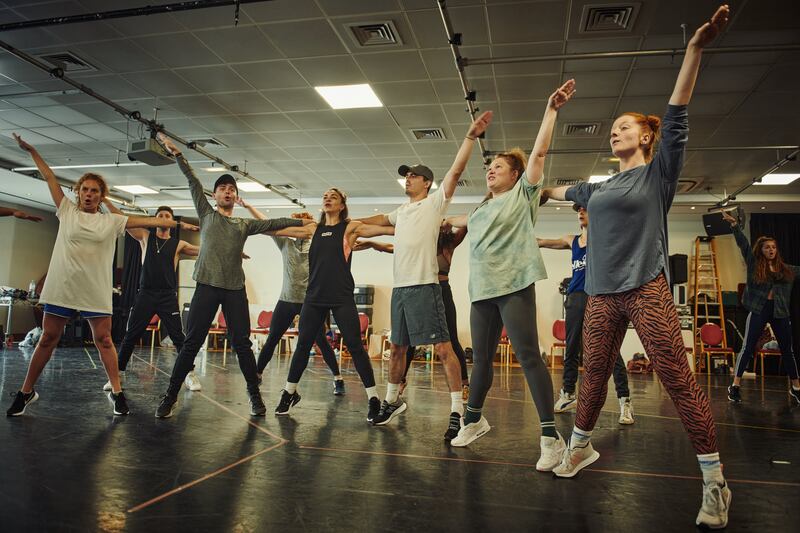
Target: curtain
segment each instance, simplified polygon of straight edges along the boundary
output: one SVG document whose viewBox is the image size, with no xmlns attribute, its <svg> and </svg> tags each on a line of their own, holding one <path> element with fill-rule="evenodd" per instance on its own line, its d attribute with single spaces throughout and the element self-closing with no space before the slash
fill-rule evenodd
<svg viewBox="0 0 800 533">
<path fill-rule="evenodd" d="M 119 307 L 115 309 L 112 328 L 112 337 L 115 343 L 120 343 L 124 337 L 129 313 L 132 306 L 138 289 L 141 270 L 141 248 L 140 243 L 126 232 L 125 236 L 123 256 L 123 267 L 121 283 L 122 293 Z"/>
<path fill-rule="evenodd" d="M 769 236 L 775 238 L 779 251 L 785 262 L 794 265 L 800 265 L 800 228 L 800 214 L 752 214 L 750 222 L 751 245 L 759 236 Z M 795 279 L 790 304 L 790 314 L 792 325 L 793 349 L 796 359 L 800 353 L 800 279 Z"/>
</svg>

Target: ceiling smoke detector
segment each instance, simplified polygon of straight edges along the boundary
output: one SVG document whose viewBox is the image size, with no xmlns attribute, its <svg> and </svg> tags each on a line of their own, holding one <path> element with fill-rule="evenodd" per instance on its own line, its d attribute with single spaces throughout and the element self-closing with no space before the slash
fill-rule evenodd
<svg viewBox="0 0 800 533">
<path fill-rule="evenodd" d="M 585 5 L 581 17 L 579 33 L 595 33 L 606 32 L 627 33 L 631 32 L 639 11 L 640 3 L 632 2 L 621 4 L 605 4 Z"/>
<path fill-rule="evenodd" d="M 441 128 L 416 128 L 410 130 L 410 131 L 416 140 L 425 141 L 435 141 L 446 140 L 446 136 L 444 132 Z"/>
<path fill-rule="evenodd" d="M 87 61 L 81 58 L 72 52 L 66 51 L 41 55 L 38 57 L 54 67 L 62 69 L 65 73 L 86 72 L 97 71 L 98 69 Z"/>
<path fill-rule="evenodd" d="M 346 32 L 352 39 L 355 45 L 362 48 L 381 47 L 396 47 L 403 44 L 396 27 L 392 21 L 385 21 L 383 22 L 365 23 L 361 22 L 357 23 L 349 23 L 345 24 Z"/>
<path fill-rule="evenodd" d="M 594 122 L 590 123 L 568 123 L 563 126 L 563 136 L 595 136 L 598 134 L 601 124 L 598 122 Z"/>
</svg>

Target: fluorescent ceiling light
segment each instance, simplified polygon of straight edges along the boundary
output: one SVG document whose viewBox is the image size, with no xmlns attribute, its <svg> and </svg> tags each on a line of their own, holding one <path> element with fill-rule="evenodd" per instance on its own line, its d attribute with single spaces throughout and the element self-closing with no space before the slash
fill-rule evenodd
<svg viewBox="0 0 800 533">
<path fill-rule="evenodd" d="M 589 177 L 588 182 L 591 183 L 597 183 L 606 181 L 612 177 L 612 175 L 593 175 Z"/>
<path fill-rule="evenodd" d="M 755 185 L 787 185 L 800 178 L 800 174 L 776 174 L 772 173 L 774 174 L 769 174 L 763 177 L 760 182 L 756 182 Z"/>
<path fill-rule="evenodd" d="M 359 84 L 355 85 L 327 86 L 319 86 L 314 88 L 333 109 L 367 108 L 382 107 L 384 106 L 372 89 L 369 84 Z"/>
<path fill-rule="evenodd" d="M 405 178 L 398 178 L 397 181 L 400 186 L 404 189 L 405 189 Z M 438 184 L 434 181 L 431 186 L 431 190 L 434 190 L 438 188 Z"/>
<path fill-rule="evenodd" d="M 250 192 L 269 192 L 270 190 L 266 187 L 259 183 L 253 182 L 238 182 L 237 185 L 238 189 L 243 191 Z"/>
<path fill-rule="evenodd" d="M 145 186 L 139 185 L 117 185 L 113 188 L 126 192 L 130 194 L 139 195 L 156 194 L 160 192 Z"/>
<path fill-rule="evenodd" d="M 133 162 L 126 163 L 102 163 L 78 165 L 60 165 L 50 166 L 51 169 L 56 170 L 74 169 L 93 168 L 125 167 L 136 166 L 145 166 L 145 163 Z M 11 170 L 15 172 L 37 170 L 37 167 L 33 166 L 34 167 L 22 167 L 12 168 Z"/>
</svg>

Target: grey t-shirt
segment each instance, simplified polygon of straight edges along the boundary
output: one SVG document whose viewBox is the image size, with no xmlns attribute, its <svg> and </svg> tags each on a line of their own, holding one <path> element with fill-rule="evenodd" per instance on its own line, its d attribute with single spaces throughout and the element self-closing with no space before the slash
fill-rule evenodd
<svg viewBox="0 0 800 533">
<path fill-rule="evenodd" d="M 283 284 L 279 299 L 291 303 L 303 303 L 307 289 L 309 277 L 309 252 L 311 244 L 311 239 L 292 239 L 284 237 L 272 236 L 283 257 Z"/>
<path fill-rule="evenodd" d="M 211 207 L 204 193 L 202 185 L 183 156 L 177 158 L 179 167 L 187 179 L 193 200 L 200 219 L 201 250 L 194 269 L 193 278 L 196 282 L 228 290 L 239 290 L 243 288 L 245 279 L 242 264 L 242 254 L 245 241 L 249 235 L 278 230 L 290 226 L 299 226 L 303 223 L 300 219 L 280 218 L 265 220 L 248 219 L 224 216 Z"/>
<path fill-rule="evenodd" d="M 673 200 L 684 159 L 684 152 L 688 137 L 688 122 L 687 107 L 669 105 L 662 121 L 662 137 L 651 163 L 621 172 L 602 183 L 582 183 L 569 188 L 566 193 L 566 199 L 586 207 L 591 217 L 588 233 L 587 262 L 585 292 L 590 295 L 613 294 L 635 289 L 653 280 L 663 271 L 669 282 L 668 258 L 667 215 Z"/>
</svg>

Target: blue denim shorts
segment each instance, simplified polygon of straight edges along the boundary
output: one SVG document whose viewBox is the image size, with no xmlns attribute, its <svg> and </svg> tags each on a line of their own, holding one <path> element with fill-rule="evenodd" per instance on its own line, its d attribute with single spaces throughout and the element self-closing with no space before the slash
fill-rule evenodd
<svg viewBox="0 0 800 533">
<path fill-rule="evenodd" d="M 75 309 L 49 304 L 45 304 L 44 309 L 44 313 L 66 318 L 71 318 L 78 313 L 85 319 L 104 317 L 108 317 L 113 316 L 109 313 L 104 313 L 84 311 L 80 311 Z"/>
</svg>

